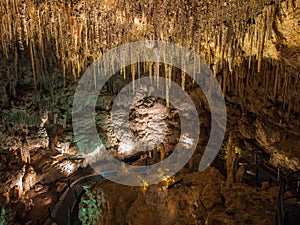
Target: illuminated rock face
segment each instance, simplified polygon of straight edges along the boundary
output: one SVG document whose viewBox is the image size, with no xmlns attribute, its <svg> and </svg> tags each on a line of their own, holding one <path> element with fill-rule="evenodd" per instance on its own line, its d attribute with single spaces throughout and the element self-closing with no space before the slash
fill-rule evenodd
<svg viewBox="0 0 300 225">
<path fill-rule="evenodd" d="M 168 123 L 167 118 L 168 114 L 167 110 L 165 106 L 152 100 L 152 101 L 148 99 L 147 104 L 146 102 L 136 106 L 134 113 L 132 121 L 130 121 L 132 131 L 136 136 L 142 140 L 142 142 L 148 143 L 150 149 L 155 146 L 157 146 L 161 143 L 164 143 L 167 138 L 171 136 L 171 130 L 168 131 Z M 177 140 L 173 140 L 173 142 Z"/>
<path fill-rule="evenodd" d="M 127 120 L 123 118 L 122 108 L 115 113 L 114 121 L 122 128 L 123 127 L 122 123 L 130 123 L 130 133 L 121 133 L 120 135 L 121 139 L 117 139 L 115 132 L 107 132 L 107 142 L 106 147 L 110 150 L 112 154 L 118 154 L 120 158 L 135 154 L 140 151 L 146 152 L 147 151 L 151 151 L 162 143 L 165 147 L 167 153 L 173 150 L 178 140 L 180 131 L 179 123 L 175 109 L 165 107 L 165 103 L 160 103 L 155 97 L 149 97 L 138 102 L 134 105 L 128 119 Z M 107 118 L 106 122 L 107 130 L 112 129 L 110 118 Z M 142 150 L 138 142 L 142 142 L 144 146 Z"/>
<path fill-rule="evenodd" d="M 24 175 L 23 180 L 23 188 L 25 192 L 29 191 L 32 187 L 33 188 L 36 183 L 36 175 L 37 175 L 32 166 L 31 165 L 28 169 L 27 173 Z"/>
</svg>

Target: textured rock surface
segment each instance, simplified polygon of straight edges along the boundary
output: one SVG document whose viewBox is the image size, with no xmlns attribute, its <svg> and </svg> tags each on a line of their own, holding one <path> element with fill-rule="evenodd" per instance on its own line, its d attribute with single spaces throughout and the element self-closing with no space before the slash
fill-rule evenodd
<svg viewBox="0 0 300 225">
<path fill-rule="evenodd" d="M 106 124 L 105 129 L 107 136 L 106 148 L 110 150 L 113 155 L 117 153 L 126 156 L 140 150 L 146 151 L 147 150 L 152 150 L 161 143 L 164 143 L 165 148 L 167 151 L 171 151 L 177 143 L 180 135 L 180 125 L 178 120 L 178 116 L 174 108 L 167 109 L 164 103 L 160 103 L 154 97 L 150 97 L 139 102 L 133 107 L 129 117 L 122 108 L 114 113 L 114 119 L 113 117 L 114 124 L 118 125 L 117 132 L 113 124 L 110 116 L 106 116 Z M 123 131 L 126 124 L 130 127 L 130 133 L 124 133 Z M 139 142 L 141 142 L 146 149 L 140 149 Z"/>
<path fill-rule="evenodd" d="M 90 63 L 110 48 L 136 40 L 155 39 L 172 42 L 183 46 L 197 53 L 209 66 L 220 83 L 228 105 L 228 128 L 237 132 L 238 137 L 248 153 L 253 154 L 251 146 L 259 147 L 268 154 L 273 165 L 295 170 L 300 168 L 300 146 L 299 49 L 299 0 L 274 1 L 270 0 L 258 1 L 246 0 L 202 1 L 171 0 L 151 1 L 147 0 L 133 1 L 52 1 L 29 1 L 1 1 L 0 54 L 0 108 L 0 171 L 1 181 L 8 183 L 0 185 L 0 191 L 8 202 L 17 202 L 20 219 L 30 204 L 22 195 L 34 196 L 33 187 L 37 193 L 46 193 L 50 184 L 76 170 L 81 161 L 71 158 L 77 156 L 71 129 L 72 101 L 75 86 L 66 86 L 79 78 Z M 107 215 L 122 225 L 123 220 L 130 224 L 252 224 L 270 224 L 274 189 L 263 191 L 237 184 L 230 190 L 220 187 L 223 180 L 215 171 L 211 171 L 198 181 L 198 174 L 184 175 L 184 181 L 180 187 L 168 190 L 158 185 L 143 194 L 139 192 L 133 194 L 131 188 L 111 186 L 113 195 L 111 205 L 119 205 L 122 210 L 113 212 L 115 216 Z M 172 128 L 165 137 L 171 148 L 175 144 L 179 128 L 173 110 L 166 115 L 159 107 L 151 111 L 158 114 L 156 118 L 148 112 L 155 103 L 141 103 L 145 110 L 137 108 L 137 112 L 132 118 L 134 133 L 152 142 L 152 133 L 162 138 L 160 131 L 166 129 L 166 124 Z M 209 136 L 210 118 L 207 102 L 199 89 L 194 89 L 193 84 L 176 71 L 173 78 L 189 92 L 193 100 L 201 98 L 201 103 L 195 103 L 200 115 L 201 135 Z M 123 68 L 118 77 L 107 85 L 108 92 L 116 94 L 127 81 L 123 77 L 135 76 L 132 71 L 143 68 L 148 75 L 154 72 L 153 63 L 141 63 L 137 67 Z M 106 145 L 113 154 L 118 153 L 120 140 L 116 138 L 109 120 L 97 115 L 99 136 L 107 140 Z M 96 109 L 107 112 L 111 109 L 112 95 L 101 95 Z M 51 122 L 39 126 L 41 114 L 51 110 Z M 186 167 L 197 170 L 198 153 Z M 96 159 L 100 153 L 92 141 L 88 149 L 97 149 L 90 157 Z M 85 128 L 92 121 L 87 119 L 82 132 L 89 133 Z M 51 201 L 45 198 L 41 203 L 47 206 Z M 261 216 L 258 212 L 266 209 L 267 213 Z M 147 130 L 146 120 L 153 126 Z M 121 196 L 121 188 L 129 195 Z M 205 138 L 201 138 L 201 149 L 204 145 Z M 107 65 L 107 70 L 113 70 L 113 65 Z M 157 119 L 170 119 L 156 123 Z M 208 178 L 217 177 L 216 182 Z M 130 55 L 124 59 L 130 61 Z"/>
<path fill-rule="evenodd" d="M 197 224 L 201 225 L 226 224 L 244 224 L 267 225 L 271 224 L 273 220 L 275 203 L 277 196 L 277 188 L 271 188 L 267 190 L 263 190 L 243 184 L 235 184 L 229 189 L 224 188 L 224 178 L 215 168 L 209 168 L 205 171 L 178 175 L 175 180 L 183 178 L 182 182 L 174 187 L 169 189 L 163 183 L 149 187 L 146 191 L 139 188 L 130 187 L 114 184 L 105 181 L 95 185 L 94 188 L 100 187 L 104 192 L 108 205 L 111 206 L 111 210 L 104 212 L 102 216 L 108 219 L 106 224 L 125 224 L 136 225 L 141 224 L 150 225 L 155 224 L 168 225 Z"/>
</svg>

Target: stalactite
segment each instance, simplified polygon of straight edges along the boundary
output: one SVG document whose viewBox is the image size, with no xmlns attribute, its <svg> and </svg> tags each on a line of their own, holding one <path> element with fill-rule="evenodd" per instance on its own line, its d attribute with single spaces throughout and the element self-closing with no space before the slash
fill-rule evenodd
<svg viewBox="0 0 300 225">
<path fill-rule="evenodd" d="M 241 67 L 241 71 L 239 71 L 240 74 L 238 75 L 242 75 L 242 77 L 240 80 L 239 78 L 238 91 L 239 94 L 242 98 L 244 95 L 244 79 L 243 79 L 247 74 L 246 75 L 246 71 L 244 71 L 244 68 L 246 67 Z"/>
<path fill-rule="evenodd" d="M 13 39 L 13 30 L 14 26 L 12 20 L 13 22 L 13 15 L 15 11 L 14 1 L 13 3 L 12 1 L 12 5 L 9 5 L 8 2 L 6 4 L 7 8 L 6 12 L 8 12 L 7 15 L 7 23 L 8 29 L 7 29 L 9 32 L 9 37 L 10 43 Z M 10 10 L 8 10 L 9 8 L 13 10 L 10 13 Z"/>
<path fill-rule="evenodd" d="M 52 35 L 51 34 L 51 29 L 49 29 L 50 25 L 49 27 L 49 16 L 48 14 L 49 6 L 48 4 L 44 4 L 44 8 L 45 7 L 42 14 L 43 15 L 42 19 L 43 35 L 44 37 L 47 41 L 48 42 L 52 41 L 50 40 Z M 45 19 L 46 17 L 47 19 L 47 20 Z"/>
<path fill-rule="evenodd" d="M 265 10 L 256 17 L 254 10 L 257 2 L 253 1 L 252 5 L 241 19 L 235 17 L 236 12 L 230 12 L 228 19 L 224 20 L 225 15 L 219 15 L 219 10 L 224 13 L 221 9 L 223 5 L 218 1 L 213 8 L 210 3 L 202 3 L 198 1 L 187 2 L 153 1 L 138 6 L 133 2 L 119 1 L 120 6 L 120 12 L 113 13 L 114 7 L 111 3 L 106 7 L 106 2 L 92 1 L 45 1 L 21 0 L 4 0 L 0 2 L 1 12 L 0 40 L 3 54 L 8 56 L 12 52 L 13 68 L 14 75 L 17 79 L 18 50 L 25 50 L 30 53 L 30 60 L 33 56 L 32 64 L 36 85 L 45 80 L 45 70 L 57 62 L 62 68 L 65 85 L 69 75 L 73 75 L 73 79 L 77 79 L 86 66 L 90 63 L 92 55 L 97 56 L 100 51 L 104 51 L 118 44 L 131 42 L 137 39 L 142 35 L 146 38 L 168 40 L 193 50 L 200 55 L 209 66 L 213 65 L 214 76 L 223 68 L 222 86 L 224 93 L 229 90 L 242 94 L 245 87 L 257 86 L 262 79 L 266 92 L 273 92 L 274 97 L 283 91 L 290 87 L 290 80 L 282 86 L 279 66 L 274 66 L 275 76 L 265 73 L 263 77 L 255 75 L 254 67 L 260 72 L 270 68 L 264 68 L 265 62 L 262 63 L 265 41 L 271 38 L 275 9 L 273 5 L 265 6 Z M 149 78 L 155 77 L 158 84 L 160 68 L 158 63 L 146 63 L 131 66 L 136 71 L 131 75 L 140 77 L 140 67 L 143 66 L 145 72 L 149 72 Z M 248 65 L 248 72 L 245 86 L 243 83 L 245 79 L 241 75 L 245 72 L 238 69 L 246 63 L 241 60 L 241 46 L 249 45 L 250 41 L 250 49 Z M 146 28 L 141 31 L 133 32 L 133 19 L 137 17 L 142 18 L 141 21 L 147 20 Z M 255 22 L 245 26 L 244 19 L 248 18 L 248 11 L 251 17 L 255 16 Z M 111 64 L 104 67 L 114 73 L 114 60 L 110 59 Z M 194 62 L 193 75 L 195 79 L 198 72 L 198 62 Z M 184 90 L 185 83 L 185 73 L 181 72 L 181 85 Z M 126 80 L 126 68 L 121 68 L 121 73 Z M 241 7 L 241 0 L 233 3 L 236 8 Z M 55 57 L 50 59 L 46 56 L 54 53 Z M 154 21 L 148 20 L 152 15 L 156 17 Z M 244 36 L 244 32 L 248 26 L 248 35 Z M 252 57 L 256 54 L 257 62 Z M 206 15 L 214 15 L 208 19 Z M 173 7 L 179 10 L 173 12 Z M 127 67 L 127 73 L 131 69 Z M 230 10 L 227 5 L 226 10 Z M 12 47 L 17 44 L 17 48 Z"/>
<path fill-rule="evenodd" d="M 4 12 L 7 11 L 7 17 L 2 16 L 1 23 L 0 31 L 2 50 L 5 55 L 7 59 L 9 57 L 8 53 L 9 43 L 11 40 L 12 33 L 11 29 L 11 25 L 10 14 L 8 8 L 9 7 L 7 2 L 6 1 L 6 6 L 1 5 L 1 6 L 0 10 Z"/>
<path fill-rule="evenodd" d="M 276 73 L 274 85 L 274 99 L 276 97 L 278 88 L 278 85 L 279 81 L 278 83 L 279 77 L 279 69 L 280 67 L 277 61 L 276 66 Z"/>
<path fill-rule="evenodd" d="M 227 46 L 227 55 L 228 67 L 231 74 L 233 70 L 232 67 L 232 62 L 233 64 L 232 59 L 232 49 L 231 45 L 232 47 L 232 42 L 230 41 Z"/>
<path fill-rule="evenodd" d="M 74 19 L 74 23 L 73 28 L 74 26 L 73 31 L 74 33 L 73 34 L 74 38 L 73 36 L 74 40 L 74 44 L 73 48 L 74 54 L 77 54 L 78 38 L 78 32 L 79 34 L 78 30 L 78 26 L 77 21 L 78 20 Z"/>
<path fill-rule="evenodd" d="M 73 61 L 71 65 L 70 65 L 73 77 L 74 80 L 76 80 L 76 72 L 75 67 L 73 63 Z"/>
<path fill-rule="evenodd" d="M 115 74 L 115 62 L 114 55 L 110 60 L 110 64 L 111 62 L 110 66 L 112 70 L 112 74 Z"/>
<path fill-rule="evenodd" d="M 152 84 L 152 70 L 153 62 L 149 62 L 148 69 L 149 67 L 149 76 L 151 84 Z"/>
<path fill-rule="evenodd" d="M 6 27 L 9 23 L 8 20 L 9 22 L 9 12 L 7 12 L 6 17 L 6 19 L 2 13 L 0 14 L 1 16 L 1 21 L 0 32 L 1 36 L 0 34 L 0 40 L 2 46 L 4 42 L 4 40 L 3 42 L 4 36 L 4 31 Z M 0 2 L 0 12 L 4 12 L 8 6 L 7 7 L 7 2 L 6 0 L 6 5 L 4 2 Z M 6 21 L 7 19 L 7 23 Z"/>
<path fill-rule="evenodd" d="M 224 49 L 226 41 L 226 31 L 225 28 L 227 27 L 222 24 L 220 27 L 220 42 L 219 46 L 220 45 L 219 49 L 220 59 L 220 65 L 221 69 L 223 67 L 224 55 Z"/>
<path fill-rule="evenodd" d="M 169 75 L 170 77 L 169 73 L 171 72 L 169 72 L 171 68 L 170 69 L 171 65 L 170 67 L 169 65 L 165 63 L 164 65 L 165 79 L 165 89 L 166 93 L 165 91 L 166 95 L 166 106 L 168 109 L 169 105 Z"/>
<path fill-rule="evenodd" d="M 6 29 L 2 27 L 4 26 L 3 23 L 4 24 L 2 20 L 2 24 L 2 25 L 0 29 L 1 38 L 1 42 L 2 50 L 4 54 L 6 57 L 7 59 L 8 57 L 8 50 L 5 36 L 3 30 Z"/>
<path fill-rule="evenodd" d="M 75 62 L 77 66 L 76 65 L 77 74 L 78 79 L 80 76 L 81 70 L 80 61 L 80 57 L 81 56 L 77 55 L 76 60 L 76 62 Z"/>
<path fill-rule="evenodd" d="M 266 9 L 266 39 L 270 39 L 272 34 L 272 29 L 274 18 L 274 5 L 270 5 L 272 6 L 267 6 Z"/>
<path fill-rule="evenodd" d="M 55 43 L 55 53 L 57 58 L 60 58 L 59 49 L 59 39 L 58 35 L 59 35 L 57 32 L 57 26 L 55 25 L 56 26 L 52 27 L 52 30 Z M 51 20 L 54 21 L 50 24 L 55 24 L 53 23 L 57 24 L 56 23 L 55 19 L 54 12 L 51 13 L 52 17 Z"/>
<path fill-rule="evenodd" d="M 299 84 L 300 86 L 300 78 L 299 80 L 300 76 L 299 78 L 300 74 L 299 72 L 298 75 L 295 75 L 295 79 L 294 86 L 297 87 L 298 87 Z"/>
<path fill-rule="evenodd" d="M 37 32 L 37 43 L 39 47 L 41 54 L 41 59 L 44 70 L 46 70 L 47 66 L 46 67 L 46 62 L 45 55 L 44 46 L 42 34 L 42 30 L 40 18 L 40 11 L 38 10 L 36 11 L 37 15 L 36 14 L 37 22 L 36 26 Z M 58 40 L 56 39 L 57 44 L 56 51 L 56 57 L 59 58 L 58 47 Z M 45 83 L 46 81 L 43 71 L 43 79 Z"/>
<path fill-rule="evenodd" d="M 66 68 L 67 66 L 66 53 L 64 49 L 64 45 L 65 43 L 62 36 L 62 30 L 61 23 L 59 23 L 59 40 L 61 44 L 60 49 L 61 56 L 62 68 L 64 83 L 64 87 L 66 84 Z M 60 18 L 59 16 L 59 20 L 60 22 Z"/>
<path fill-rule="evenodd" d="M 61 46 L 63 43 L 63 39 L 62 41 L 63 37 L 63 32 L 62 28 L 61 17 L 59 13 L 58 16 L 58 20 L 57 18 L 58 22 L 58 40 L 57 40 L 60 44 L 61 42 Z M 59 58 L 63 58 L 64 53 L 63 52 L 64 50 L 58 46 L 57 50 L 58 52 L 60 49 L 61 54 L 60 56 L 62 56 Z M 59 56 L 59 51 L 58 53 Z"/>
<path fill-rule="evenodd" d="M 283 97 L 284 101 L 283 105 L 286 106 L 288 97 L 289 96 L 288 93 L 289 89 L 288 86 L 290 77 L 288 73 L 287 73 L 285 69 L 284 77 L 283 92 Z"/>
<path fill-rule="evenodd" d="M 138 79 L 140 85 L 141 72 L 140 69 L 140 63 L 138 58 L 137 69 L 138 67 Z"/>
<path fill-rule="evenodd" d="M 97 75 L 96 70 L 98 69 L 96 64 L 94 62 L 93 67 L 93 72 L 94 86 L 94 90 L 97 91 Z"/>
<path fill-rule="evenodd" d="M 193 61 L 193 84 L 196 79 L 196 59 L 194 56 Z"/>
<path fill-rule="evenodd" d="M 250 45 L 250 54 L 248 64 L 248 70 L 250 70 L 251 64 L 252 55 L 253 47 L 253 42 L 254 34 L 252 26 L 250 26 L 249 31 Z"/>
<path fill-rule="evenodd" d="M 20 16 L 22 29 L 23 30 L 24 38 L 26 44 L 28 47 L 28 39 L 29 41 L 28 34 L 27 24 L 26 15 L 26 0 L 21 0 L 21 3 L 19 9 Z"/>
<path fill-rule="evenodd" d="M 131 68 L 132 82 L 132 86 L 134 92 L 135 90 L 135 75 L 136 65 L 135 64 L 131 64 Z"/>
<path fill-rule="evenodd" d="M 17 26 L 17 37 L 20 50 L 23 51 L 24 49 L 23 41 L 22 34 L 22 30 L 21 26 Z M 18 22 L 15 23 L 18 24 Z"/>
<path fill-rule="evenodd" d="M 106 42 L 104 42 L 108 45 L 110 44 L 111 45 L 110 38 L 110 20 L 108 19 L 106 23 L 106 27 L 105 32 Z M 111 48 L 111 46 L 110 46 L 107 47 Z"/>
<path fill-rule="evenodd" d="M 289 96 L 288 101 L 288 107 L 287 118 L 287 122 L 289 122 L 290 118 L 291 111 L 291 107 L 292 103 L 291 104 L 291 99 Z"/>
<path fill-rule="evenodd" d="M 18 53 L 16 48 L 14 48 L 14 57 L 13 66 L 14 76 L 17 81 L 18 79 L 18 72 L 17 68 L 18 62 Z"/>
<path fill-rule="evenodd" d="M 34 43 L 30 42 L 30 48 L 29 46 L 30 54 L 32 68 L 33 80 L 33 84 L 35 90 L 37 87 L 36 76 L 35 65 L 34 61 L 33 48 L 33 44 Z"/>
<path fill-rule="evenodd" d="M 87 52 L 88 52 L 88 25 L 86 17 L 83 18 L 84 22 L 83 31 L 82 30 L 83 34 L 83 41 L 82 41 L 84 45 L 84 51 Z"/>
<path fill-rule="evenodd" d="M 107 74 L 107 61 L 106 57 L 103 57 L 103 69 L 102 67 L 105 77 Z M 126 67 L 125 70 L 126 72 Z M 93 60 L 94 62 L 94 59 Z"/>
<path fill-rule="evenodd" d="M 221 31 L 217 30 L 215 36 L 215 43 L 214 50 L 215 58 L 218 57 L 219 57 L 220 51 L 220 37 L 219 32 Z M 218 71 L 218 62 L 215 63 L 216 69 L 214 70 Z M 215 74 L 213 75 L 216 75 L 216 71 Z"/>
<path fill-rule="evenodd" d="M 126 78 L 126 67 L 124 66 L 123 71 L 123 77 L 125 81 Z M 123 64 L 126 65 L 126 56 L 124 56 L 124 60 L 125 64 Z"/>
<path fill-rule="evenodd" d="M 266 80 L 266 84 L 265 89 L 266 93 L 269 93 L 269 88 L 270 78 L 270 74 L 266 72 L 265 71 Z M 267 71 L 268 71 L 271 69 L 269 68 L 264 69 Z M 266 96 L 267 98 L 267 95 Z"/>
<path fill-rule="evenodd" d="M 123 77 L 125 81 L 126 78 L 126 67 L 124 67 L 123 70 Z"/>
<path fill-rule="evenodd" d="M 261 68 L 261 64 L 263 57 L 264 44 L 265 40 L 266 28 L 266 19 L 264 14 L 262 14 L 261 17 L 259 32 L 259 38 L 258 43 L 259 41 L 258 50 L 258 62 L 257 71 L 260 72 Z"/>
<path fill-rule="evenodd" d="M 78 22 L 77 35 L 77 42 L 78 40 L 80 46 L 81 43 L 82 35 L 83 25 L 83 21 L 82 23 L 81 18 Z"/>
<path fill-rule="evenodd" d="M 35 71 L 37 84 L 39 83 L 41 86 L 41 80 L 40 76 L 43 74 L 40 67 L 40 63 L 38 54 L 36 49 L 36 45 L 33 45 L 33 53 L 34 57 Z M 44 84 L 46 82 L 44 78 L 43 80 Z"/>
<path fill-rule="evenodd" d="M 52 8 L 56 6 L 52 5 L 49 7 L 50 12 L 49 10 L 49 23 L 50 27 L 49 31 L 51 35 L 51 36 L 55 36 L 54 30 L 55 28 L 55 23 L 54 25 L 55 21 L 54 12 Z"/>
<path fill-rule="evenodd" d="M 157 87 L 159 87 L 159 81 L 160 71 L 160 67 L 159 62 L 155 62 L 155 79 Z"/>
<path fill-rule="evenodd" d="M 240 71 L 234 70 L 235 78 L 235 91 L 238 96 L 239 94 L 239 75 Z"/>
<path fill-rule="evenodd" d="M 66 66 L 64 62 L 62 62 L 62 70 L 63 76 L 64 86 L 66 86 Z"/>
<path fill-rule="evenodd" d="M 185 70 L 186 68 L 184 56 L 182 54 L 181 61 L 181 66 L 182 70 L 181 71 L 181 87 L 184 92 L 185 88 Z"/>
</svg>

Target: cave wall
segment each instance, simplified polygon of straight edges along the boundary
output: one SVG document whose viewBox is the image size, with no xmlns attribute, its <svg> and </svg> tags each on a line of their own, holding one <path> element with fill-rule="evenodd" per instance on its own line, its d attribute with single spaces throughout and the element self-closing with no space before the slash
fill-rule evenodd
<svg viewBox="0 0 300 225">
<path fill-rule="evenodd" d="M 212 70 L 220 84 L 228 102 L 240 108 L 239 116 L 246 119 L 240 121 L 236 119 L 230 122 L 239 126 L 239 131 L 245 138 L 254 139 L 271 154 L 281 151 L 284 142 L 289 136 L 296 140 L 300 136 L 299 127 L 300 104 L 299 89 L 300 85 L 299 72 L 299 4 L 300 0 L 265 0 L 261 1 L 247 0 L 206 1 L 168 0 L 113 1 L 105 0 L 75 1 L 29 0 L 25 1 L 15 0 L 7 0 L 0 3 L 0 17 L 2 21 L 0 32 L 1 75 L 0 80 L 1 106 L 7 106 L 11 99 L 15 98 L 26 85 L 37 90 L 46 89 L 52 91 L 56 87 L 66 86 L 79 78 L 88 65 L 108 50 L 119 45 L 139 40 L 156 39 L 175 43 L 183 46 L 200 55 Z M 250 122 L 253 115 L 255 116 L 255 124 Z M 279 130 L 278 134 L 271 131 Z M 126 60 L 131 60 L 129 55 Z"/>
<path fill-rule="evenodd" d="M 6 131 L 16 146 L 21 147 L 22 162 L 13 162 L 8 167 L 13 173 L 9 175 L 5 174 L 2 180 L 9 180 L 7 184 L 0 185 L 0 192 L 4 193 L 8 202 L 15 191 L 19 195 L 27 191 L 37 182 L 43 179 L 45 183 L 57 180 L 56 175 L 67 176 L 58 172 L 65 168 L 64 161 L 58 162 L 53 173 L 48 172 L 56 159 L 40 159 L 40 147 L 47 148 L 41 140 L 38 146 L 29 140 L 14 140 L 19 138 L 16 131 L 11 136 L 4 125 L 7 115 L 14 120 L 15 116 L 24 121 L 23 111 L 15 110 L 15 114 L 8 110 L 24 103 L 33 110 L 40 110 L 40 116 L 44 113 L 46 107 L 59 106 L 58 113 L 64 116 L 63 120 L 64 126 L 70 121 L 72 94 L 72 87 L 91 63 L 111 48 L 137 40 L 160 40 L 181 45 L 198 54 L 211 69 L 218 80 L 226 98 L 228 114 L 228 127 L 232 128 L 241 138 L 254 142 L 270 155 L 272 164 L 294 170 L 300 169 L 300 134 L 300 86 L 299 63 L 300 59 L 299 18 L 299 0 L 175 0 L 141 0 L 137 1 L 113 0 L 1 0 L 0 5 L 0 122 L 0 146 L 1 152 L 17 151 L 12 146 L 2 147 L 10 143 L 10 139 L 3 140 L 1 136 Z M 188 82 L 188 78 L 177 79 L 195 100 L 202 94 Z M 31 163 L 38 162 L 33 166 L 37 171 L 30 171 L 25 165 L 30 150 Z M 0 159 L 0 165 L 6 167 L 13 157 L 3 155 Z M 40 92 L 52 96 L 57 93 L 57 102 L 45 100 Z M 149 68 L 148 63 L 136 67 L 128 68 L 127 73 L 138 68 Z M 22 98 L 25 91 L 33 93 L 32 98 Z M 200 114 L 206 119 L 203 124 L 209 123 L 207 113 Z M 26 118 L 32 124 L 40 118 Z M 50 149 L 44 153 L 49 155 L 53 153 Z M 125 77 L 125 69 L 120 72 Z M 126 60 L 130 60 L 130 56 L 125 56 Z M 33 155 L 31 147 L 36 150 Z M 200 107 L 208 108 L 205 104 Z M 70 123 L 68 132 L 71 133 Z M 73 171 L 78 168 L 72 166 Z"/>
</svg>

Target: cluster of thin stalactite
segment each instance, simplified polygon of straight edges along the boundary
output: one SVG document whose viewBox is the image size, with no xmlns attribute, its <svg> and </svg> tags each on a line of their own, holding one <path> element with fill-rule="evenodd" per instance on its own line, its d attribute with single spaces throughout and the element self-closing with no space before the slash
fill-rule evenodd
<svg viewBox="0 0 300 225">
<path fill-rule="evenodd" d="M 279 93 L 289 94 L 290 85 L 299 86 L 298 76 L 291 78 L 284 75 L 285 68 L 278 62 L 268 61 L 263 65 L 264 43 L 271 38 L 272 28 L 280 6 L 280 1 L 266 0 L 262 1 L 250 0 L 217 0 L 211 1 L 189 0 L 142 0 L 136 1 L 118 0 L 114 1 L 106 0 L 79 0 L 75 1 L 59 0 L 1 0 L 0 5 L 0 17 L 1 21 L 0 32 L 0 52 L 13 67 L 6 73 L 12 73 L 11 77 L 17 79 L 21 53 L 30 59 L 33 81 L 33 86 L 37 87 L 38 83 L 46 82 L 48 76 L 54 76 L 49 73 L 49 67 L 59 67 L 66 85 L 68 79 L 78 79 L 88 65 L 109 49 L 133 41 L 150 39 L 171 42 L 181 45 L 197 53 L 212 69 L 215 76 L 222 74 L 219 78 L 224 94 L 228 91 L 234 91 L 239 94 L 244 93 L 244 89 L 250 86 L 263 85 L 267 92 L 275 96 Z M 250 43 L 249 57 L 245 58 L 242 47 L 245 41 Z M 158 70 L 154 63 L 146 66 L 150 75 Z M 131 66 L 131 73 L 135 75 L 140 66 Z M 255 74 L 263 71 L 264 77 L 257 80 Z M 284 102 L 288 103 L 292 101 L 292 97 L 285 97 Z M 182 72 L 182 86 L 184 90 L 185 76 Z M 171 73 L 167 67 L 166 70 L 171 77 Z M 275 73 L 264 72 L 268 70 Z M 122 70 L 125 76 L 126 70 Z"/>
</svg>

